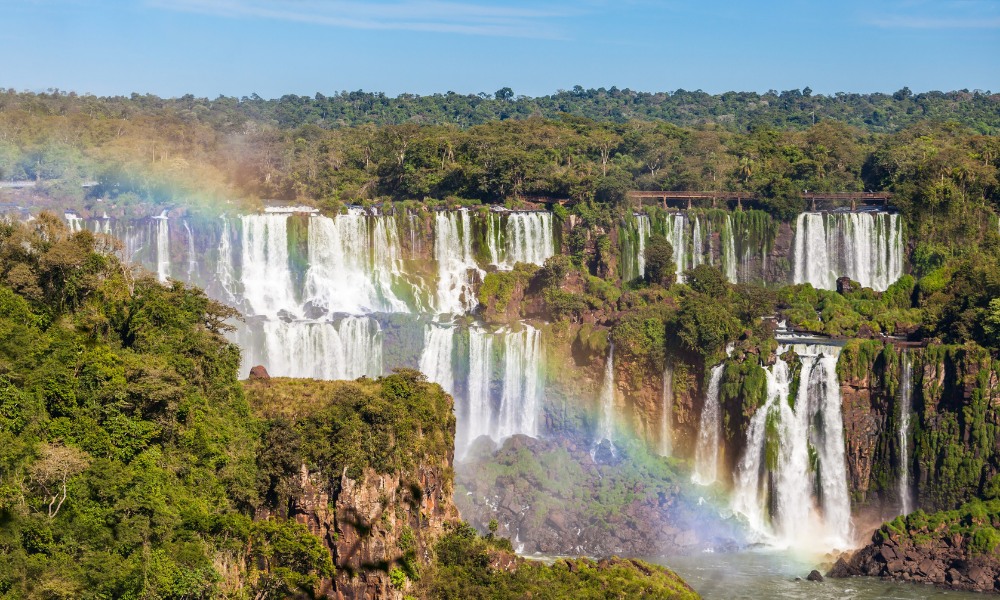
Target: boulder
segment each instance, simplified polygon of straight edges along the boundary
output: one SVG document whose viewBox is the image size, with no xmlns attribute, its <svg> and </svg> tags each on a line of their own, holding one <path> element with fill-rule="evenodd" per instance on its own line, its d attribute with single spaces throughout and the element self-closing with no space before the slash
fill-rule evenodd
<svg viewBox="0 0 1000 600">
<path fill-rule="evenodd" d="M 824 578 L 821 573 L 817 570 L 812 570 L 808 575 L 806 579 L 809 581 L 820 582 L 824 581 Z"/>
<path fill-rule="evenodd" d="M 249 380 L 269 380 L 270 377 L 266 369 L 263 365 L 257 365 L 252 367 L 249 374 Z"/>
</svg>

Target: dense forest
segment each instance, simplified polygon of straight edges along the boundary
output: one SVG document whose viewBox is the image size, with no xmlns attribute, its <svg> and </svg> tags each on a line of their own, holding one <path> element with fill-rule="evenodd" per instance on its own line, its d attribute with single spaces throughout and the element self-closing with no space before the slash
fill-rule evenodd
<svg viewBox="0 0 1000 600">
<path fill-rule="evenodd" d="M 307 117 L 314 102 L 287 97 L 277 101 L 217 99 L 100 98 L 60 94 L 0 94 L 0 180 L 35 181 L 40 194 L 59 198 L 60 205 L 122 212 L 137 204 L 222 206 L 262 199 L 309 202 L 333 210 L 343 203 L 418 200 L 433 203 L 516 203 L 526 198 L 542 197 L 611 205 L 621 204 L 628 189 L 728 191 L 754 198 L 748 203 L 785 219 L 805 208 L 801 192 L 893 191 L 898 207 L 932 211 L 953 211 L 956 197 L 996 208 L 1000 140 L 979 121 L 1000 118 L 1000 104 L 993 95 L 863 96 L 865 102 L 883 102 L 912 117 L 885 131 L 837 114 L 797 125 L 780 119 L 734 127 L 714 122 L 645 118 L 603 121 L 568 110 L 550 114 L 532 112 L 519 119 L 494 116 L 469 127 L 410 118 L 392 124 L 323 121 Z M 794 111 L 781 102 L 776 114 L 789 118 Z M 811 102 L 813 97 L 797 93 L 795 102 Z M 304 106 L 301 117 L 281 117 Z M 938 109 L 910 110 L 925 103 Z M 350 96 L 338 96 L 337 102 L 349 103 Z M 614 97 L 606 92 L 592 98 Z"/>
</svg>

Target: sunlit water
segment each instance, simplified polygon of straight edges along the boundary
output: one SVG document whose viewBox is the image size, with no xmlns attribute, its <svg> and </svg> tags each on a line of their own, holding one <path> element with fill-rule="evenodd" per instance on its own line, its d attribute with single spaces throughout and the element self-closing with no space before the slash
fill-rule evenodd
<svg viewBox="0 0 1000 600">
<path fill-rule="evenodd" d="M 887 582 L 874 578 L 826 579 L 822 582 L 807 581 L 806 576 L 818 564 L 783 551 L 762 550 L 728 554 L 722 553 L 705 553 L 693 556 L 653 558 L 649 561 L 667 566 L 675 571 L 706 600 L 776 599 L 829 600 L 906 599 L 939 598 L 958 599 L 984 598 L 983 594 L 949 591 L 925 585 Z"/>
</svg>

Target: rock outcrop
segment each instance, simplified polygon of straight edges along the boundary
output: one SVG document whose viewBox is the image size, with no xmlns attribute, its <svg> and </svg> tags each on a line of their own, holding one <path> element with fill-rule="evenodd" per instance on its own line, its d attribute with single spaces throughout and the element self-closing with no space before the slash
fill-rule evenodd
<svg viewBox="0 0 1000 600">
<path fill-rule="evenodd" d="M 369 467 L 357 481 L 343 474 L 333 498 L 320 473 L 311 474 L 303 464 L 301 474 L 301 495 L 295 503 L 294 518 L 308 527 L 312 533 L 320 537 L 331 551 L 337 571 L 333 585 L 322 591 L 338 598 L 379 599 L 401 599 L 405 594 L 391 582 L 390 571 L 394 568 L 417 571 L 433 562 L 432 546 L 444 532 L 446 523 L 458 522 L 459 517 L 453 497 L 448 465 L 421 465 L 411 473 L 378 474 Z"/>
<path fill-rule="evenodd" d="M 331 555 L 336 572 L 333 581 L 323 581 L 314 592 L 325 597 L 372 600 L 401 600 L 434 560 L 433 548 L 447 528 L 460 520 L 453 498 L 454 418 L 451 399 L 436 384 L 429 384 L 415 371 L 402 370 L 379 380 L 360 380 L 355 382 L 278 379 L 248 381 L 245 388 L 257 413 L 266 419 L 268 430 L 264 437 L 267 461 L 260 466 L 270 479 L 266 493 L 268 508 L 259 518 L 274 516 L 295 519 L 321 540 Z"/>
<path fill-rule="evenodd" d="M 603 445 L 592 450 L 565 440 L 554 442 L 514 435 L 495 453 L 474 447 L 470 457 L 457 465 L 456 500 L 464 517 L 483 532 L 492 518 L 498 521 L 501 534 L 511 538 L 521 553 L 649 556 L 694 553 L 709 549 L 720 551 L 736 549 L 744 542 L 738 522 L 721 518 L 704 490 L 692 491 L 686 475 L 680 476 L 661 458 L 648 455 L 640 446 L 616 447 L 613 462 L 607 462 L 608 449 Z"/>
<path fill-rule="evenodd" d="M 847 558 L 841 557 L 828 574 L 829 577 L 871 576 L 906 582 L 932 584 L 953 589 L 981 592 L 1000 592 L 1000 556 L 993 552 L 981 553 L 974 551 L 971 536 L 945 530 L 918 542 L 907 532 L 897 532 L 886 526 L 874 534 L 871 543 Z"/>
</svg>

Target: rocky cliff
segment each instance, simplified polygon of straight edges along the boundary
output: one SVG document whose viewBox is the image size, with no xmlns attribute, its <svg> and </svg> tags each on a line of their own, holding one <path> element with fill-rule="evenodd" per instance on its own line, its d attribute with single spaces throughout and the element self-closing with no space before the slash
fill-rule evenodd
<svg viewBox="0 0 1000 600">
<path fill-rule="evenodd" d="M 269 507 L 260 517 L 276 514 L 297 520 L 322 540 L 332 555 L 336 571 L 335 579 L 323 583 L 317 592 L 335 598 L 401 599 L 433 562 L 433 546 L 444 533 L 446 525 L 458 523 L 459 516 L 453 500 L 452 465 L 454 425 L 451 400 L 438 386 L 424 382 L 417 373 L 404 371 L 377 381 L 335 382 L 277 379 L 260 379 L 247 382 L 246 388 L 255 407 L 268 421 L 269 431 L 265 438 L 270 479 L 267 488 Z"/>
<path fill-rule="evenodd" d="M 998 382 L 998 364 L 985 349 L 972 344 L 964 346 L 933 346 L 907 349 L 877 340 L 854 340 L 844 348 L 838 368 L 841 384 L 849 483 L 856 509 L 886 515 L 899 511 L 901 492 L 902 456 L 908 456 L 908 491 L 913 499 L 913 506 L 929 510 L 950 509 L 975 497 L 981 497 L 992 486 L 1000 465 L 1000 449 L 996 444 L 1000 414 L 1000 386 Z M 902 352 L 907 352 L 912 363 L 910 424 L 904 441 L 900 436 L 903 383 Z"/>
<path fill-rule="evenodd" d="M 833 577 L 872 576 L 908 582 L 931 584 L 954 589 L 982 592 L 1000 592 L 1000 533 L 996 528 L 1000 523 L 1000 502 L 994 500 L 989 502 L 974 501 L 957 510 L 927 514 L 921 511 L 886 523 L 873 534 L 871 543 L 849 556 L 840 558 L 828 574 Z"/>
</svg>

